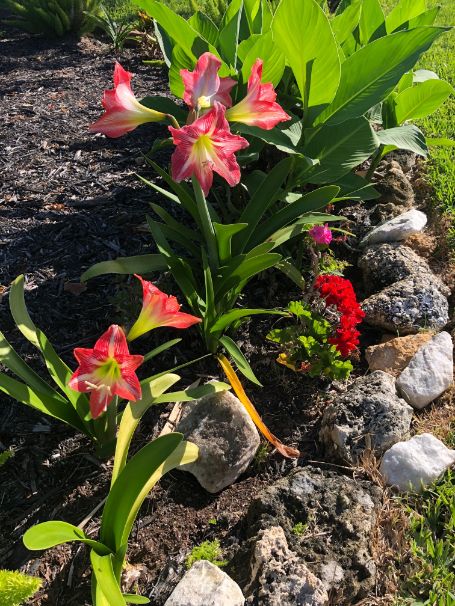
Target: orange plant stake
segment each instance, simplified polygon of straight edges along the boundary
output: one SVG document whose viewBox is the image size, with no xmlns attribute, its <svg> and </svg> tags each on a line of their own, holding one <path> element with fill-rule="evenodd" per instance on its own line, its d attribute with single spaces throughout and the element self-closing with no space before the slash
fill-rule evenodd
<svg viewBox="0 0 455 606">
<path fill-rule="evenodd" d="M 223 354 L 218 354 L 217 358 L 224 372 L 236 395 L 245 407 L 256 426 L 266 439 L 285 457 L 294 459 L 299 458 L 300 454 L 299 450 L 285 445 L 275 436 L 269 430 L 262 420 L 259 414 L 245 392 L 241 383 L 232 366 L 228 360 Z"/>
</svg>

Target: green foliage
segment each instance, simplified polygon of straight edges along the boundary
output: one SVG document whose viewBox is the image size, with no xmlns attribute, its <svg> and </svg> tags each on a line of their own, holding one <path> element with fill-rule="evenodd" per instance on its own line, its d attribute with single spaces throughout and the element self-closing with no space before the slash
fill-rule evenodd
<svg viewBox="0 0 455 606">
<path fill-rule="evenodd" d="M 7 606 L 19 606 L 23 604 L 37 592 L 41 585 L 40 579 L 31 576 L 25 575 L 19 572 L 6 570 L 0 570 L 0 604 Z"/>
<path fill-rule="evenodd" d="M 304 535 L 308 528 L 308 523 L 299 522 L 295 524 L 291 530 L 291 531 L 294 535 L 299 536 L 299 537 Z"/>
<path fill-rule="evenodd" d="M 349 360 L 343 360 L 340 353 L 335 346 L 328 343 L 328 338 L 333 334 L 333 325 L 320 314 L 316 312 L 304 301 L 293 301 L 289 303 L 288 310 L 293 319 L 293 324 L 288 325 L 284 328 L 274 329 L 267 334 L 266 339 L 280 345 L 282 350 L 278 357 L 278 362 L 298 372 L 304 372 L 312 377 L 324 376 L 333 379 L 342 380 L 348 378 L 353 366 Z"/>
<path fill-rule="evenodd" d="M 93 30 L 96 25 L 96 19 L 100 11 L 100 0 L 4 0 L 5 4 L 16 17 L 5 22 L 31 33 L 52 37 L 61 37 L 71 34 L 81 36 Z"/>
<path fill-rule="evenodd" d="M 206 560 L 219 567 L 227 566 L 227 561 L 221 559 L 221 552 L 220 543 L 218 539 L 211 541 L 205 541 L 199 545 L 194 547 L 186 559 L 186 565 L 187 569 L 190 569 L 194 563 L 200 560 Z"/>
<path fill-rule="evenodd" d="M 133 38 L 131 34 L 132 28 L 131 16 L 127 14 L 117 17 L 107 9 L 105 5 L 101 5 L 101 13 L 96 18 L 97 26 L 104 31 L 111 41 L 115 50 L 122 50 L 126 41 Z"/>
<path fill-rule="evenodd" d="M 406 502 L 410 515 L 411 551 L 413 558 L 414 573 L 409 576 L 404 585 L 404 597 L 411 597 L 419 600 L 423 606 L 453 606 L 455 602 L 455 569 L 454 565 L 455 543 L 455 475 L 449 470 L 442 479 L 425 490 L 420 496 L 409 496 Z"/>
<path fill-rule="evenodd" d="M 4 465 L 9 459 L 13 457 L 15 453 L 13 449 L 11 448 L 0 453 L 0 467 Z"/>
</svg>

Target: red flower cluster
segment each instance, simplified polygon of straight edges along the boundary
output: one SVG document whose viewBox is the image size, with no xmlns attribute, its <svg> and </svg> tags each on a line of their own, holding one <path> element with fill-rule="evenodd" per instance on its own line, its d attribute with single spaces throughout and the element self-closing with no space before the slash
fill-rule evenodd
<svg viewBox="0 0 455 606">
<path fill-rule="evenodd" d="M 358 346 L 360 333 L 356 328 L 357 324 L 361 323 L 365 315 L 358 304 L 354 290 L 350 281 L 339 276 L 331 275 L 322 275 L 317 277 L 315 285 L 321 297 L 325 299 L 326 304 L 335 306 L 341 315 L 338 327 L 334 335 L 327 340 L 338 349 L 342 356 L 347 357 L 351 351 L 355 350 Z"/>
</svg>

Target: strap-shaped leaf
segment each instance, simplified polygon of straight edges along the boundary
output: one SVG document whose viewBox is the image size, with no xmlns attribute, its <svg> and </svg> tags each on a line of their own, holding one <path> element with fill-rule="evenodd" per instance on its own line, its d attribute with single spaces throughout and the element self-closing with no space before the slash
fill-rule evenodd
<svg viewBox="0 0 455 606">
<path fill-rule="evenodd" d="M 43 332 L 35 326 L 26 308 L 24 297 L 24 276 L 21 275 L 12 283 L 10 291 L 9 301 L 11 313 L 18 328 L 25 338 L 41 351 L 47 368 L 51 377 L 60 389 L 64 392 L 68 399 L 74 407 L 78 415 L 88 430 L 90 430 L 92 423 L 84 420 L 89 412 L 89 406 L 87 397 L 82 393 L 78 393 L 67 386 L 73 373 L 70 369 L 57 354 L 51 343 Z"/>
<path fill-rule="evenodd" d="M 343 217 L 330 215 L 323 213 L 312 213 L 304 216 L 302 218 L 294 223 L 279 230 L 269 237 L 269 241 L 273 243 L 273 248 L 280 246 L 289 240 L 302 234 L 303 233 L 308 231 L 312 225 L 318 224 L 322 224 L 326 222 L 339 222 Z"/>
<path fill-rule="evenodd" d="M 326 186 L 305 194 L 299 199 L 277 212 L 257 228 L 257 234 L 251 243 L 253 244 L 259 244 L 264 241 L 277 231 L 299 218 L 305 213 L 322 208 L 331 202 L 339 192 L 339 186 Z"/>
<path fill-rule="evenodd" d="M 112 485 L 125 466 L 131 441 L 135 430 L 144 414 L 151 406 L 155 404 L 157 398 L 169 389 L 173 385 L 181 379 L 178 374 L 166 373 L 160 377 L 150 380 L 141 382 L 142 395 L 141 400 L 128 404 L 123 412 L 117 435 L 116 447 L 111 482 Z"/>
<path fill-rule="evenodd" d="M 254 383 L 262 387 L 262 385 L 256 377 L 249 363 L 240 349 L 236 343 L 229 337 L 226 335 L 220 338 L 220 343 L 226 350 L 233 359 L 239 371 L 247 378 Z"/>
<path fill-rule="evenodd" d="M 244 284 L 253 277 L 259 273 L 276 265 L 281 259 L 281 255 L 276 253 L 265 253 L 247 257 L 237 266 L 232 265 L 232 270 L 224 268 L 222 279 L 216 282 L 215 291 L 216 298 L 218 299 L 225 295 L 229 290 L 237 288 L 240 284 Z M 273 247 L 272 243 L 269 244 Z"/>
<path fill-rule="evenodd" d="M 123 594 L 123 598 L 124 598 L 127 604 L 149 604 L 150 600 L 144 596 L 142 596 L 134 594 Z"/>
<path fill-rule="evenodd" d="M 50 398 L 60 400 L 64 406 L 68 402 L 61 394 L 51 387 L 31 368 L 26 363 L 17 353 L 8 341 L 2 332 L 0 332 L 0 362 L 20 378 L 33 389 L 45 394 Z"/>
<path fill-rule="evenodd" d="M 3 373 L 0 373 L 0 390 L 16 400 L 37 410 L 40 412 L 64 422 L 89 436 L 92 435 L 69 402 L 64 403 L 60 398 L 55 398 L 31 388 L 30 386 L 16 380 Z"/>
<path fill-rule="evenodd" d="M 96 552 L 92 550 L 90 556 L 93 572 L 96 579 L 97 591 L 101 591 L 110 606 L 126 606 L 126 602 L 123 596 L 116 576 L 113 567 L 113 559 L 111 555 L 100 556 Z M 95 603 L 99 603 L 97 599 Z"/>
<path fill-rule="evenodd" d="M 153 349 L 144 356 L 144 362 L 148 361 L 153 358 L 182 341 L 181 337 L 176 339 L 170 340 Z"/>
<path fill-rule="evenodd" d="M 359 117 L 390 94 L 404 73 L 411 69 L 419 58 L 446 29 L 441 27 L 421 27 L 408 31 L 404 31 L 379 38 L 358 51 L 346 59 L 341 66 L 341 77 L 340 84 L 333 102 L 317 117 L 316 124 L 327 122 L 333 124 L 340 123 L 350 119 Z"/>
<path fill-rule="evenodd" d="M 263 314 L 268 315 L 279 315 L 286 316 L 290 314 L 279 310 L 267 309 L 249 309 L 245 308 L 243 309 L 234 309 L 222 315 L 211 328 L 212 333 L 220 332 L 226 329 L 234 322 L 240 319 L 250 317 L 250 316 Z"/>
<path fill-rule="evenodd" d="M 100 533 L 101 540 L 116 552 L 123 549 L 127 542 L 133 523 L 144 500 L 149 492 L 164 474 L 178 466 L 193 462 L 198 457 L 198 448 L 193 444 L 183 440 L 183 434 L 171 433 L 160 437 L 144 447 L 131 458 L 112 486 L 103 511 Z"/>
<path fill-rule="evenodd" d="M 230 386 L 226 383 L 217 381 L 212 381 L 212 382 L 199 386 L 176 392 L 167 392 L 155 399 L 154 404 L 177 402 L 189 402 L 210 395 L 229 390 Z"/>
<path fill-rule="evenodd" d="M 34 526 L 27 530 L 23 537 L 24 545 L 31 550 L 44 550 L 58 545 L 76 541 L 82 542 L 93 548 L 98 554 L 105 555 L 110 554 L 111 550 L 105 545 L 95 540 L 90 539 L 80 528 L 66 522 L 60 521 L 48 521 Z"/>
<path fill-rule="evenodd" d="M 245 223 L 249 226 L 239 234 L 236 235 L 233 240 L 233 250 L 235 254 L 243 252 L 246 248 L 249 240 L 255 231 L 258 224 L 266 212 L 277 199 L 277 195 L 287 178 L 292 165 L 292 158 L 285 158 L 276 165 L 258 187 L 239 218 L 239 223 Z"/>
<path fill-rule="evenodd" d="M 116 259 L 102 262 L 95 264 L 83 273 L 81 277 L 81 281 L 87 281 L 96 277 L 107 274 L 114 274 L 127 275 L 137 273 L 142 275 L 158 271 L 163 271 L 167 269 L 167 265 L 163 257 L 159 254 L 148 254 L 128 257 L 120 257 Z"/>
<path fill-rule="evenodd" d="M 227 262 L 231 257 L 231 249 L 232 239 L 234 235 L 244 230 L 248 225 L 247 223 L 225 224 L 221 224 L 214 222 L 213 225 L 215 231 L 217 242 L 219 260 L 221 264 Z"/>
</svg>

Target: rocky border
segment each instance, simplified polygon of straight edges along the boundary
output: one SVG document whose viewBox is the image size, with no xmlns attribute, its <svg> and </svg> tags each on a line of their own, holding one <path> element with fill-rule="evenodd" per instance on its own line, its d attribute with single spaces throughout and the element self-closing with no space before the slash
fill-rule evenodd
<svg viewBox="0 0 455 606">
<path fill-rule="evenodd" d="M 378 187 L 382 198 L 370 209 L 363 205 L 355 226 L 359 252 L 358 265 L 363 275 L 366 298 L 362 303 L 366 323 L 384 333 L 380 343 L 368 347 L 365 353 L 370 373 L 355 380 L 326 407 L 321 423 L 320 441 L 325 453 L 326 465 L 300 467 L 268 488 L 251 503 L 247 517 L 247 537 L 225 572 L 206 562 L 199 562 L 186 573 L 167 601 L 165 606 L 238 606 L 245 604 L 260 606 L 324 606 L 328 604 L 350 604 L 367 598 L 376 587 L 378 574 L 372 538 L 379 521 L 386 485 L 392 490 L 417 492 L 440 476 L 455 460 L 455 453 L 429 432 L 410 437 L 414 413 L 429 405 L 453 385 L 453 346 L 451 334 L 443 329 L 448 325 L 450 289 L 411 244 L 421 239 L 428 217 L 416 207 L 412 185 L 397 161 L 386 164 Z M 256 428 L 245 418 L 242 404 L 231 394 L 217 394 L 216 399 L 205 399 L 193 405 L 205 413 L 196 417 L 191 409 L 177 427 L 201 447 L 202 456 L 189 470 L 209 491 L 214 492 L 235 481 L 252 460 L 259 442 Z M 368 459 L 379 462 L 377 482 L 352 476 Z"/>
</svg>

